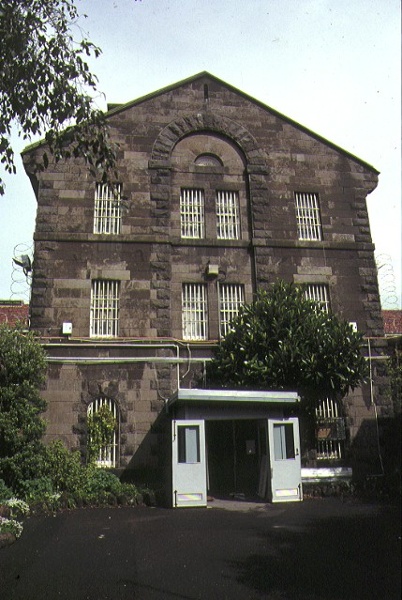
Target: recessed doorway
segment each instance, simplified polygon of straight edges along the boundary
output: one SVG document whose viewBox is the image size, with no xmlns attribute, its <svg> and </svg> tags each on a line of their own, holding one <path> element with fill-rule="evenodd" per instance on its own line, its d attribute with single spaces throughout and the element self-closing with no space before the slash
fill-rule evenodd
<svg viewBox="0 0 402 600">
<path fill-rule="evenodd" d="M 209 496 L 224 497 L 232 497 L 257 498 L 260 482 L 261 461 L 263 456 L 267 454 L 267 443 L 266 420 L 207 420 L 205 424 L 207 469 L 207 487 Z"/>
</svg>

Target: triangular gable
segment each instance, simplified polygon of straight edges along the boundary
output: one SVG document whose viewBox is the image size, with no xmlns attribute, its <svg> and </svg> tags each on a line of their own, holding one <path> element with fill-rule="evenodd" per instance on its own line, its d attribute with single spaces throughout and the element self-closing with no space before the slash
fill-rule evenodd
<svg viewBox="0 0 402 600">
<path fill-rule="evenodd" d="M 135 107 L 157 97 L 175 90 L 199 80 L 203 79 L 205 83 L 210 82 L 214 82 L 254 104 L 290 125 L 298 129 L 309 136 L 347 157 L 349 159 L 363 166 L 378 175 L 380 173 L 373 166 L 339 146 L 333 143 L 322 136 L 304 126 L 276 110 L 206 71 L 197 74 L 160 89 L 124 104 L 110 104 L 111 109 L 107 111 L 106 116 L 108 118 Z M 45 140 L 41 140 L 26 147 L 21 154 L 23 155 L 45 143 Z"/>
</svg>

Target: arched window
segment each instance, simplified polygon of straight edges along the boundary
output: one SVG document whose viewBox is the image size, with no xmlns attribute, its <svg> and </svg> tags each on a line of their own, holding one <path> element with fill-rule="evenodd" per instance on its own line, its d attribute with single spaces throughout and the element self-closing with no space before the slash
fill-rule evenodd
<svg viewBox="0 0 402 600">
<path fill-rule="evenodd" d="M 198 155 L 194 162 L 195 166 L 208 167 L 222 167 L 223 165 L 222 161 L 214 154 L 207 153 L 203 153 L 203 154 Z"/>
<path fill-rule="evenodd" d="M 119 429 L 119 413 L 115 402 L 111 399 L 103 398 L 99 398 L 90 403 L 87 410 L 88 424 L 88 450 L 91 455 L 91 441 L 93 441 L 96 449 L 94 457 L 91 457 L 97 466 L 105 468 L 110 468 L 118 466 L 118 451 Z M 100 439 L 107 437 L 107 444 L 102 444 L 98 447 Z"/>
</svg>

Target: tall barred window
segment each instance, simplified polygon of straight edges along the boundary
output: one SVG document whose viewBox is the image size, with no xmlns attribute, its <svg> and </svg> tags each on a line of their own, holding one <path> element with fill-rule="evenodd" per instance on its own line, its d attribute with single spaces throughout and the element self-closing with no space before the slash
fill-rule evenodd
<svg viewBox="0 0 402 600">
<path fill-rule="evenodd" d="M 183 284 L 182 291 L 182 325 L 183 339 L 188 340 L 206 340 L 208 337 L 208 322 L 207 295 L 206 286 L 203 284 Z"/>
<path fill-rule="evenodd" d="M 105 416 L 105 412 L 111 418 L 107 421 L 113 420 L 115 424 L 114 430 L 110 435 L 109 443 L 106 444 L 100 447 L 98 455 L 94 457 L 97 466 L 106 468 L 110 468 L 118 466 L 118 448 L 119 426 L 119 415 L 116 404 L 112 399 L 103 398 L 99 398 L 90 403 L 87 410 L 87 414 L 88 418 L 95 422 L 97 417 Z"/>
<path fill-rule="evenodd" d="M 100 280 L 96 280 L 92 281 L 91 298 L 90 327 L 90 337 L 106 337 L 110 338 L 118 336 L 119 328 L 119 305 L 120 285 L 120 281 Z"/>
<path fill-rule="evenodd" d="M 322 232 L 321 219 L 318 196 L 318 193 L 304 193 L 296 192 L 295 195 L 296 221 L 297 219 L 298 238 L 301 240 L 313 240 L 317 241 L 322 240 Z"/>
<path fill-rule="evenodd" d="M 240 238 L 239 200 L 238 192 L 228 191 L 216 191 L 216 207 L 217 229 L 217 238 L 227 240 Z"/>
<path fill-rule="evenodd" d="M 308 284 L 304 287 L 306 299 L 315 301 L 319 304 L 323 311 L 329 312 L 330 308 L 329 288 L 327 284 Z"/>
<path fill-rule="evenodd" d="M 204 201 L 204 192 L 202 189 L 186 188 L 182 188 L 180 196 L 180 208 L 181 230 L 181 238 L 203 239 L 205 235 L 205 224 Z"/>
<path fill-rule="evenodd" d="M 219 289 L 219 305 L 220 327 L 220 334 L 223 338 L 230 330 L 230 323 L 234 317 L 236 317 L 240 308 L 244 303 L 244 286 L 237 284 L 220 284 Z"/>
<path fill-rule="evenodd" d="M 344 445 L 346 437 L 345 420 L 341 415 L 341 412 L 337 401 L 332 399 L 326 399 L 318 402 L 315 412 L 316 422 L 316 447 L 318 460 L 338 460 L 344 457 Z"/>
<path fill-rule="evenodd" d="M 121 231 L 122 210 L 121 209 L 121 184 L 117 184 L 111 187 L 107 184 L 97 183 L 95 191 L 94 218 L 94 234 L 119 234 Z"/>
</svg>

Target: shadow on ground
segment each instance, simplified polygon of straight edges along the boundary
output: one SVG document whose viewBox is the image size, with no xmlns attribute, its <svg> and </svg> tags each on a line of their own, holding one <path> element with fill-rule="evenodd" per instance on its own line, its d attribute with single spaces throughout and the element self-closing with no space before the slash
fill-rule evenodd
<svg viewBox="0 0 402 600">
<path fill-rule="evenodd" d="M 288 524 L 278 524 L 267 530 L 261 531 L 259 538 L 260 552 L 251 554 L 244 559 L 231 562 L 238 574 L 238 581 L 260 595 L 273 600 L 383 600 L 394 600 L 401 598 L 401 540 L 399 507 L 381 507 L 381 515 L 373 513 L 327 518 L 301 525 L 293 521 Z"/>
</svg>

